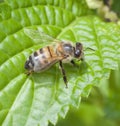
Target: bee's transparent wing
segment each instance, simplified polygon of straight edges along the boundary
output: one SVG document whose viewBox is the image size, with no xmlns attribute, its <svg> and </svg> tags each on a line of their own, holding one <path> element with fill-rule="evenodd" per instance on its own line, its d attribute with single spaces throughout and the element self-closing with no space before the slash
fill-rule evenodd
<svg viewBox="0 0 120 126">
<path fill-rule="evenodd" d="M 29 28 L 25 28 L 24 30 L 25 34 L 29 37 L 34 41 L 39 44 L 41 43 L 44 44 L 52 44 L 50 43 L 60 42 L 60 40 L 58 40 L 42 32 L 41 31 Z"/>
</svg>

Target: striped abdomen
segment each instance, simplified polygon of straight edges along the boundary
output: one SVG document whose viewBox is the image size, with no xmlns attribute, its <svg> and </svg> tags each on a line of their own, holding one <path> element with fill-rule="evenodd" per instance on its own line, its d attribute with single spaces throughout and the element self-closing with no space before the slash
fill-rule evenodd
<svg viewBox="0 0 120 126">
<path fill-rule="evenodd" d="M 57 57 L 57 56 L 54 49 L 52 48 L 54 47 L 48 46 L 43 48 L 42 48 L 34 52 L 31 56 L 32 61 L 33 63 L 33 67 L 34 65 L 33 70 L 34 72 L 38 72 L 43 71 L 47 69 L 52 65 L 56 63 L 58 61 L 56 57 Z"/>
</svg>

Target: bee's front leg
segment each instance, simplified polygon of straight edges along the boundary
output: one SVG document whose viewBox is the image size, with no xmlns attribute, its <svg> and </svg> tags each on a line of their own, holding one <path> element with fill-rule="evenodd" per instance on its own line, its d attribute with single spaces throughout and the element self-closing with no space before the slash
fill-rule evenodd
<svg viewBox="0 0 120 126">
<path fill-rule="evenodd" d="M 68 88 L 67 82 L 68 83 L 65 71 L 62 64 L 62 61 L 59 61 L 59 64 L 62 72 L 64 83 L 65 81 L 66 88 Z"/>
<path fill-rule="evenodd" d="M 70 62 L 75 68 L 79 68 L 79 65 L 74 62 L 74 60 L 71 60 Z"/>
<path fill-rule="evenodd" d="M 73 61 L 75 60 L 71 60 L 70 63 L 74 66 L 76 66 L 75 62 Z"/>
</svg>

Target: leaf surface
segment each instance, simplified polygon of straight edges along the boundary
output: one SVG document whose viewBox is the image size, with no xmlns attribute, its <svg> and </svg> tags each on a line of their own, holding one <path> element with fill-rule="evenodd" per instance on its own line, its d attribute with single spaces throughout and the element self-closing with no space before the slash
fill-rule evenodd
<svg viewBox="0 0 120 126">
<path fill-rule="evenodd" d="M 120 32 L 118 26 L 112 23 L 105 23 L 96 17 L 94 16 L 87 16 L 92 13 L 87 7 L 84 0 L 80 2 L 76 0 L 56 1 L 36 1 L 20 0 L 22 1 L 14 0 L 6 0 L 5 3 L 9 11 L 9 15 L 6 11 L 1 12 L 0 31 L 0 57 L 1 55 L 0 62 L 0 105 L 0 124 L 3 126 L 28 126 L 32 125 L 37 126 L 47 126 L 49 121 L 55 125 L 59 117 L 64 117 L 69 109 L 70 105 L 77 107 L 80 105 L 81 96 L 87 96 L 91 88 L 94 84 L 98 85 L 100 78 L 109 77 L 110 70 L 117 68 L 117 62 L 120 55 Z M 49 35 L 61 40 L 68 40 L 74 42 L 82 42 L 85 49 L 85 62 L 80 63 L 76 62 L 79 68 L 70 66 L 72 64 L 64 64 L 68 80 L 68 89 L 66 89 L 59 68 L 58 64 L 55 65 L 48 70 L 44 72 L 39 74 L 35 73 L 28 77 L 25 75 L 24 64 L 27 58 L 31 53 L 40 48 L 44 46 L 36 42 L 27 36 L 24 32 L 24 28 L 36 28 Z M 87 46 L 95 50 L 96 51 L 86 50 Z M 0 7 L 3 7 L 2 3 Z"/>
</svg>

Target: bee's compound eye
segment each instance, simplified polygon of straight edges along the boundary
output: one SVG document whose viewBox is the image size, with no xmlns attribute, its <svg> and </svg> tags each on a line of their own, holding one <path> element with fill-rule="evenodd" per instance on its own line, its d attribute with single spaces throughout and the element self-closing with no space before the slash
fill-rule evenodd
<svg viewBox="0 0 120 126">
<path fill-rule="evenodd" d="M 79 42 L 76 43 L 75 52 L 75 57 L 78 58 L 81 56 L 82 50 L 82 44 Z"/>
<path fill-rule="evenodd" d="M 79 57 L 81 53 L 81 51 L 77 49 L 76 51 L 75 49 L 75 57 Z"/>
</svg>

